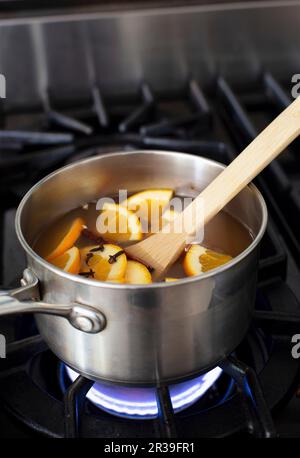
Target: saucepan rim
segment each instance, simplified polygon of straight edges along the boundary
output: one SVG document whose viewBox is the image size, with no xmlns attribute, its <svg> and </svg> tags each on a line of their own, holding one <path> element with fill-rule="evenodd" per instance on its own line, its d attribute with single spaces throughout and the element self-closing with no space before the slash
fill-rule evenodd
<svg viewBox="0 0 300 458">
<path fill-rule="evenodd" d="M 23 209 L 33 192 L 37 191 L 47 181 L 56 175 L 74 167 L 90 162 L 96 161 L 101 157 L 109 158 L 115 156 L 140 154 L 143 153 L 147 154 L 168 155 L 172 154 L 178 156 L 191 157 L 195 159 L 194 155 L 186 153 L 174 151 L 146 150 L 134 150 L 132 151 L 124 151 L 105 154 L 99 154 L 90 158 L 78 161 L 60 168 L 56 170 L 39 181 L 25 194 L 20 203 L 17 210 L 15 222 L 16 233 L 21 244 L 26 253 L 35 259 L 44 268 L 51 271 L 59 276 L 80 284 L 88 286 L 109 288 L 125 290 L 145 290 L 159 288 L 173 288 L 184 284 L 188 284 L 203 280 L 222 273 L 230 269 L 239 263 L 251 253 L 256 248 L 263 236 L 266 229 L 268 215 L 267 206 L 261 193 L 253 183 L 249 184 L 250 189 L 255 193 L 261 206 L 262 212 L 262 219 L 259 232 L 247 248 L 229 262 L 217 268 L 197 276 L 181 278 L 175 282 L 158 282 L 145 285 L 134 285 L 122 284 L 93 280 L 68 273 L 47 262 L 34 251 L 24 237 L 21 226 L 21 217 Z M 216 164 L 219 166 L 226 167 L 225 165 L 217 161 L 198 156 L 201 160 L 210 164 Z"/>
</svg>

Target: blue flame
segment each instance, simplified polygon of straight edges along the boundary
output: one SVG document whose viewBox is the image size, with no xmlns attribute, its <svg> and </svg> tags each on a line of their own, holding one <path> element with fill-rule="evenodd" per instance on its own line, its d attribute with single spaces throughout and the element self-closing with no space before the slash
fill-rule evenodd
<svg viewBox="0 0 300 458">
<path fill-rule="evenodd" d="M 87 394 L 87 398 L 98 407 L 112 414 L 122 417 L 137 419 L 152 419 L 157 417 L 158 413 L 158 409 L 155 390 L 154 388 L 143 388 L 127 387 L 96 382 Z M 204 374 L 194 379 L 169 386 L 170 395 L 174 411 L 178 412 L 190 406 L 203 396 L 206 391 L 213 385 L 222 373 L 222 369 L 217 367 Z M 75 371 L 66 366 L 67 373 L 73 382 L 78 376 Z"/>
</svg>

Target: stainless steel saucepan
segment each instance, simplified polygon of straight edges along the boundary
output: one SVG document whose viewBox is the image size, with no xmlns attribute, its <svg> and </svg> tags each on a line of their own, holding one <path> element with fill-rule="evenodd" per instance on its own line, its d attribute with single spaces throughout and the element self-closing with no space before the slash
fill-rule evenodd
<svg viewBox="0 0 300 458">
<path fill-rule="evenodd" d="M 50 264 L 37 255 L 32 247 L 37 235 L 50 222 L 67 211 L 102 196 L 114 195 L 120 189 L 126 189 L 130 192 L 153 187 L 176 188 L 192 184 L 200 191 L 223 170 L 223 165 L 197 156 L 174 152 L 146 151 L 136 151 L 103 155 L 79 162 L 56 171 L 39 182 L 24 197 L 17 211 L 16 222 L 17 235 L 27 256 L 28 264 L 20 288 L 0 295 L 0 315 L 22 313 L 34 313 L 40 333 L 54 353 L 73 369 L 91 379 L 131 384 L 154 384 L 158 382 L 174 382 L 207 370 L 222 360 L 242 341 L 249 324 L 255 296 L 259 245 L 267 224 L 267 210 L 262 196 L 252 184 L 246 188 L 226 207 L 227 211 L 250 229 L 254 237 L 252 244 L 231 262 L 217 269 L 196 277 L 185 278 L 176 282 L 145 285 L 129 285 L 100 282 L 66 273 Z"/>
</svg>

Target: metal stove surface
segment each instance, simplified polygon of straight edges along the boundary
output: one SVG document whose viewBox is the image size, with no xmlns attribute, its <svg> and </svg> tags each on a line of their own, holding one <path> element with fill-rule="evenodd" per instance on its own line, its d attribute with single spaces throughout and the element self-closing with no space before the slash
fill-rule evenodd
<svg viewBox="0 0 300 458">
<path fill-rule="evenodd" d="M 53 106 L 50 95 L 44 112 L 16 113 L 4 117 L 4 127 L 0 132 L 0 166 L 3 178 L 0 185 L 1 203 L 1 282 L 4 288 L 17 285 L 26 262 L 17 242 L 13 226 L 16 207 L 20 199 L 31 185 L 50 171 L 68 162 L 100 153 L 127 148 L 149 148 L 185 151 L 228 163 L 276 113 L 290 101 L 284 87 L 271 74 L 266 74 L 245 89 L 234 89 L 220 76 L 212 90 L 204 93 L 195 80 L 190 80 L 180 92 L 157 96 L 147 84 L 143 83 L 134 97 L 119 97 L 107 99 L 94 87 L 92 105 L 82 107 L 80 103 L 60 107 L 58 111 L 48 108 Z M 184 437 L 208 437 L 229 435 L 241 431 L 260 435 L 272 428 L 264 407 L 270 406 L 278 435 L 289 436 L 300 436 L 297 418 L 300 414 L 300 398 L 296 396 L 299 383 L 299 362 L 291 356 L 291 337 L 300 331 L 300 286 L 299 277 L 300 255 L 300 237 L 297 228 L 300 209 L 300 162 L 296 155 L 297 145 L 296 141 L 284 155 L 265 170 L 256 180 L 268 204 L 270 218 L 267 231 L 262 244 L 256 308 L 252 327 L 243 343 L 230 360 L 224 362 L 224 375 L 194 406 L 174 416 L 180 433 Z M 138 421 L 119 419 L 97 409 L 84 399 L 86 392 L 90 387 L 89 382 L 80 379 L 74 387 L 67 384 L 65 394 L 58 380 L 60 362 L 47 350 L 37 334 L 33 318 L 29 317 L 1 318 L 0 332 L 6 336 L 8 344 L 8 358 L 0 361 L 0 407 L 1 435 L 17 437 L 38 434 L 54 436 L 73 436 L 74 428 L 65 419 L 76 400 L 83 408 L 75 433 L 84 437 L 140 437 L 167 433 L 165 428 L 160 429 L 157 421 Z M 254 409 L 243 388 L 243 378 L 237 379 L 238 370 L 248 377 L 251 388 L 262 402 L 258 409 Z M 163 421 L 170 413 L 168 408 L 163 417 Z"/>
</svg>

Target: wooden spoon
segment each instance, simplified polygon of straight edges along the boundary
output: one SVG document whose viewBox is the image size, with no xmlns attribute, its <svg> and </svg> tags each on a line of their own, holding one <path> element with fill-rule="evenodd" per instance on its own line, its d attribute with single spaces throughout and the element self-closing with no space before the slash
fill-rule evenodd
<svg viewBox="0 0 300 458">
<path fill-rule="evenodd" d="M 233 162 L 209 184 L 177 218 L 188 218 L 189 222 L 194 221 L 188 231 L 177 233 L 170 226 L 168 231 L 161 231 L 136 244 L 126 248 L 126 253 L 131 257 L 154 269 L 154 279 L 160 279 L 171 264 L 175 262 L 183 250 L 191 234 L 197 231 L 207 223 L 277 156 L 300 134 L 300 96 L 271 122 L 237 157 Z M 192 218 L 201 203 L 203 211 L 200 223 L 196 218 Z"/>
</svg>

